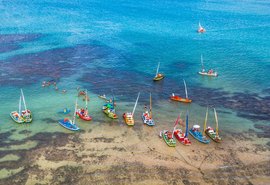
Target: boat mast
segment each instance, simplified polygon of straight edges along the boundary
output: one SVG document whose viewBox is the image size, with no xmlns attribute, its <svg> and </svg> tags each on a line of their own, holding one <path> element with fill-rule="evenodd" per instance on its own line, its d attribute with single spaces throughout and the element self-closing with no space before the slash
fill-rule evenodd
<svg viewBox="0 0 270 185">
<path fill-rule="evenodd" d="M 204 126 L 203 135 L 205 135 L 206 127 L 208 116 L 208 108 L 207 106 L 206 116 L 205 117 Z"/>
<path fill-rule="evenodd" d="M 21 90 L 21 94 L 24 105 L 25 111 L 27 110 L 26 104 L 24 96 L 22 89 Z"/>
<path fill-rule="evenodd" d="M 75 107 L 73 118 L 72 124 L 75 124 L 76 115 L 77 105 L 78 98 L 76 98 Z"/>
<path fill-rule="evenodd" d="M 187 110 L 186 117 L 186 127 L 185 138 L 189 137 L 188 136 L 188 116 L 189 112 Z"/>
<path fill-rule="evenodd" d="M 214 107 L 214 111 L 216 122 L 216 134 L 218 137 L 218 119 L 217 114 L 215 109 Z"/>
<path fill-rule="evenodd" d="M 177 118 L 175 122 L 175 123 L 172 134 L 172 138 L 173 138 L 175 130 L 180 118 L 181 114 L 182 113 L 180 113 Z"/>
<path fill-rule="evenodd" d="M 132 113 L 132 117 L 133 116 L 137 105 L 140 94 L 140 92 L 139 92 L 137 97 L 136 102 L 133 109 Z"/>
<path fill-rule="evenodd" d="M 21 101 L 22 99 L 20 94 L 19 107 L 19 113 L 18 111 L 19 115 L 20 117 L 21 115 Z"/>
<path fill-rule="evenodd" d="M 203 56 L 201 54 L 201 62 L 202 68 L 202 72 L 204 72 L 204 67 L 203 60 Z"/>
<path fill-rule="evenodd" d="M 152 118 L 152 103 L 151 98 L 152 100 L 151 95 L 151 91 L 150 94 L 150 111 L 149 109 L 150 113 L 150 118 Z"/>
<path fill-rule="evenodd" d="M 203 28 L 202 27 L 199 21 L 199 29 Z"/>
<path fill-rule="evenodd" d="M 188 99 L 187 87 L 186 86 L 185 80 L 183 80 L 184 82 L 185 89 L 186 99 Z"/>
<path fill-rule="evenodd" d="M 86 105 L 86 111 L 87 109 L 88 102 L 87 93 L 87 89 L 86 91 L 85 99 Z"/>
<path fill-rule="evenodd" d="M 160 65 L 160 63 L 159 61 L 156 73 L 156 77 L 157 77 Z"/>
</svg>

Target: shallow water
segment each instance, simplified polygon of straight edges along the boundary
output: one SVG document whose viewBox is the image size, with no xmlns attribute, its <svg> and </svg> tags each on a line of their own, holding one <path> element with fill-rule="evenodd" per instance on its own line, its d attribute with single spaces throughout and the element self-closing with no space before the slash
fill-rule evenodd
<svg viewBox="0 0 270 185">
<path fill-rule="evenodd" d="M 57 124 L 57 120 L 65 117 L 56 113 L 66 106 L 73 111 L 78 87 L 88 89 L 90 97 L 89 109 L 93 120 L 88 123 L 78 120 L 78 124 L 83 130 L 87 130 L 94 124 L 107 124 L 115 126 L 125 126 L 121 117 L 123 112 L 132 110 L 138 92 L 141 91 L 141 98 L 135 114 L 136 124 L 134 128 L 138 133 L 143 125 L 140 117 L 144 104 L 148 102 L 149 91 L 153 93 L 153 113 L 157 126 L 152 130 L 158 133 L 160 129 L 168 129 L 172 128 L 178 113 L 182 112 L 182 116 L 189 109 L 190 117 L 190 125 L 198 122 L 202 126 L 207 105 L 217 107 L 221 134 L 226 131 L 239 132 L 253 128 L 254 123 L 269 124 L 270 116 L 269 104 L 270 68 L 269 7 L 269 1 L 248 1 L 236 3 L 228 0 L 218 1 L 168 1 L 164 2 L 147 0 L 132 2 L 110 0 L 105 2 L 93 1 L 68 2 L 50 1 L 35 1 L 31 2 L 23 0 L 19 2 L 4 1 L 0 5 L 1 29 L 0 54 L 0 119 L 0 133 L 15 129 L 9 139 L 20 140 L 40 132 L 69 132 Z M 34 120 L 31 125 L 16 125 L 9 117 L 9 112 L 18 109 L 19 88 L 23 88 L 28 107 L 33 111 Z M 117 103 L 118 120 L 111 120 L 103 115 L 101 108 L 104 102 L 96 96 L 104 93 L 109 97 L 115 96 Z M 169 95 L 173 92 L 184 95 L 184 87 L 181 79 L 186 80 L 190 97 L 194 100 L 191 105 L 187 105 L 169 101 Z M 200 54 L 204 56 L 204 63 L 207 68 L 214 67 L 220 74 L 218 78 L 202 77 L 196 74 L 200 69 Z M 53 87 L 41 88 L 42 80 L 57 80 L 59 90 L 68 89 L 66 94 L 54 91 Z M 152 83 L 158 61 L 161 62 L 160 71 L 166 73 L 166 77 L 162 82 Z M 199 21 L 208 31 L 204 34 L 196 34 L 197 25 Z M 212 112 L 209 116 L 209 123 L 213 124 L 214 120 Z M 31 132 L 19 134 L 23 129 Z M 80 98 L 79 105 L 85 105 Z"/>
</svg>

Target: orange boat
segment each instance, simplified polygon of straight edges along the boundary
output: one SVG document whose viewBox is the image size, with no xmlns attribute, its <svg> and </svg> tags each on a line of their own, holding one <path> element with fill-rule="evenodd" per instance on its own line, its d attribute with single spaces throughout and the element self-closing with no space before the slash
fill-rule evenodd
<svg viewBox="0 0 270 185">
<path fill-rule="evenodd" d="M 185 80 L 183 80 L 184 82 L 185 90 L 186 98 L 184 98 L 180 96 L 176 95 L 173 93 L 172 94 L 170 97 L 171 100 L 177 101 L 185 103 L 191 103 L 192 101 L 192 100 L 188 98 L 187 88 L 186 85 Z"/>
<path fill-rule="evenodd" d="M 133 126 L 134 124 L 134 114 L 138 101 L 140 94 L 140 93 L 139 91 L 134 107 L 132 113 L 131 112 L 127 112 L 123 114 L 123 116 L 125 123 L 129 126 Z"/>
</svg>

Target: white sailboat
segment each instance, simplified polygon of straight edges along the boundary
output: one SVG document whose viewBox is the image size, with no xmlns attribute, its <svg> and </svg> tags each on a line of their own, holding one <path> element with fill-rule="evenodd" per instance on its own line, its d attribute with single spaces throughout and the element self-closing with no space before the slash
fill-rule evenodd
<svg viewBox="0 0 270 185">
<path fill-rule="evenodd" d="M 198 30 L 197 29 L 198 33 L 204 33 L 206 31 L 201 25 L 199 21 Z"/>
<path fill-rule="evenodd" d="M 218 75 L 218 73 L 212 69 L 211 69 L 206 72 L 206 71 L 204 67 L 203 58 L 201 54 L 201 60 L 202 70 L 197 73 L 204 76 L 208 76 L 217 77 Z"/>
</svg>

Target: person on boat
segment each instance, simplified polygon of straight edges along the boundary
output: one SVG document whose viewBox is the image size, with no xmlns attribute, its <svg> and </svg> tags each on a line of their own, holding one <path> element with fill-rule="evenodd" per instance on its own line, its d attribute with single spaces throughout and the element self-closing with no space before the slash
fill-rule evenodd
<svg viewBox="0 0 270 185">
<path fill-rule="evenodd" d="M 210 69 L 208 72 L 208 74 L 212 74 L 213 73 L 213 69 Z"/>
<path fill-rule="evenodd" d="M 81 114 L 84 115 L 85 111 L 82 107 L 81 112 Z"/>
</svg>

